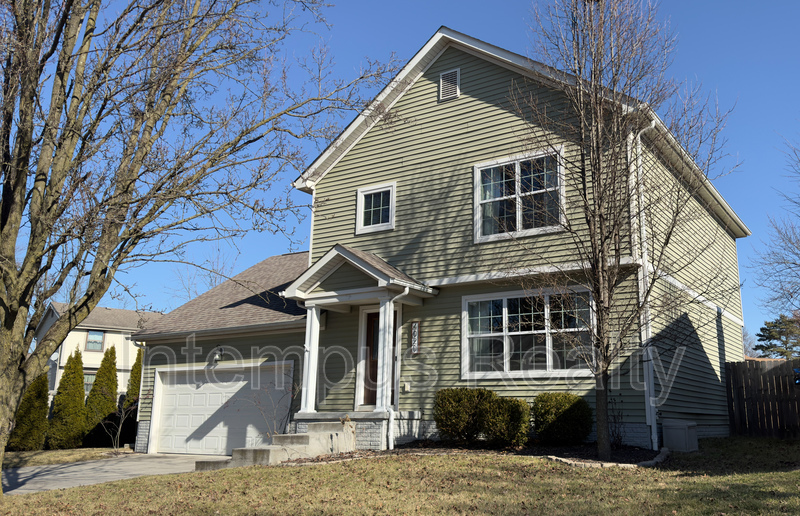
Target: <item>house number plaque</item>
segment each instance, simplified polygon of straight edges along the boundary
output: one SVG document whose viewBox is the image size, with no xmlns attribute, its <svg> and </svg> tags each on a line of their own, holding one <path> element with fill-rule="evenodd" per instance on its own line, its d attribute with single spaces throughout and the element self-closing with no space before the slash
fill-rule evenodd
<svg viewBox="0 0 800 516">
<path fill-rule="evenodd" d="M 416 354 L 420 352 L 419 345 L 420 347 L 420 321 L 412 321 L 411 324 L 410 338 L 411 340 L 411 350 L 412 354 Z"/>
</svg>

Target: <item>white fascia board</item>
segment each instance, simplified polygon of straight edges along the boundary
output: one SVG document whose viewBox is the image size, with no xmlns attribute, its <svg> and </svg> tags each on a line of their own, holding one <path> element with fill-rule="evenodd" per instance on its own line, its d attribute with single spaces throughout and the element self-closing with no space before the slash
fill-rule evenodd
<svg viewBox="0 0 800 516">
<path fill-rule="evenodd" d="M 736 238 L 742 238 L 752 235 L 751 231 L 740 218 L 698 166 L 694 160 L 666 126 L 656 112 L 646 105 L 640 105 L 639 110 L 645 114 L 647 118 L 654 122 L 659 133 L 666 138 L 655 139 L 655 144 L 662 143 L 659 147 L 662 152 L 666 150 L 670 150 L 681 163 L 688 167 L 689 173 L 694 175 L 696 180 L 700 181 L 703 186 L 698 192 L 733 233 Z"/>
<path fill-rule="evenodd" d="M 366 275 L 372 278 L 377 282 L 379 286 L 387 286 L 391 283 L 391 278 L 376 270 L 370 265 L 354 255 L 337 243 L 321 258 L 290 285 L 289 285 L 283 293 L 285 298 L 294 299 L 309 299 L 313 296 L 307 293 L 314 288 L 326 277 L 341 265 L 344 261 L 348 262 Z M 304 287 L 316 274 L 326 267 L 330 267 L 332 269 L 327 273 L 318 281 L 308 287 Z"/>
</svg>

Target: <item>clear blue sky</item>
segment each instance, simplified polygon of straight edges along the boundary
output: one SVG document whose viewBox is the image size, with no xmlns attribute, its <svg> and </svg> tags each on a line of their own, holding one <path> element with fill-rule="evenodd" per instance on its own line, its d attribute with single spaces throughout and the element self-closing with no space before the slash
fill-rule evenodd
<svg viewBox="0 0 800 516">
<path fill-rule="evenodd" d="M 768 216 L 781 216 L 784 202 L 778 192 L 800 192 L 800 186 L 788 178 L 784 138 L 800 143 L 800 103 L 797 99 L 800 85 L 800 28 L 800 2 L 784 0 L 756 3 L 739 0 L 672 0 L 661 2 L 660 15 L 669 21 L 679 40 L 671 75 L 679 79 L 700 80 L 708 92 L 716 94 L 723 109 L 736 105 L 727 127 L 728 151 L 742 163 L 738 171 L 714 181 L 716 187 L 753 232 L 752 236 L 739 241 L 738 246 L 746 327 L 754 334 L 766 320 L 775 317 L 759 303 L 764 294 L 756 288 L 750 266 L 755 250 L 766 243 Z M 530 55 L 532 33 L 529 29 L 531 3 L 524 1 L 496 0 L 492 2 L 469 0 L 384 2 L 372 0 L 344 0 L 327 12 L 332 29 L 324 35 L 335 56 L 340 74 L 348 74 L 359 67 L 365 56 L 385 60 L 393 51 L 403 60 L 409 59 L 440 26 L 444 25 L 520 54 Z M 185 301 L 174 297 L 176 279 L 172 266 L 147 266 L 133 270 L 124 280 L 135 283 L 145 302 L 163 310 L 174 309 Z M 239 243 L 234 272 L 238 272 L 272 255 L 286 252 L 290 244 L 282 237 L 253 235 Z M 306 239 L 300 250 L 307 249 L 308 222 L 308 218 L 297 228 L 297 235 Z M 106 297 L 101 304 L 108 306 L 131 307 L 131 303 Z M 198 250 L 194 259 L 201 260 L 214 253 L 210 250 Z M 231 259 L 237 252 L 223 247 L 223 253 Z M 305 49 L 297 48 L 294 52 L 301 55 Z"/>
</svg>

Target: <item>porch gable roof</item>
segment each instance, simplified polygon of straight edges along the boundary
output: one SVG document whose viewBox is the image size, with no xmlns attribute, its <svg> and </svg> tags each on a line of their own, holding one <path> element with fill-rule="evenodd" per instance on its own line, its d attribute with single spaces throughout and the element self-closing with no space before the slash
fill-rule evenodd
<svg viewBox="0 0 800 516">
<path fill-rule="evenodd" d="M 438 293 L 437 289 L 427 286 L 404 273 L 375 254 L 344 245 L 337 244 L 285 289 L 283 293 L 285 298 L 302 300 L 308 299 L 310 294 L 329 277 L 345 264 L 349 264 L 374 282 L 376 288 L 387 288 L 394 287 L 402 289 L 407 287 L 417 295 L 424 297 L 429 297 Z"/>
</svg>

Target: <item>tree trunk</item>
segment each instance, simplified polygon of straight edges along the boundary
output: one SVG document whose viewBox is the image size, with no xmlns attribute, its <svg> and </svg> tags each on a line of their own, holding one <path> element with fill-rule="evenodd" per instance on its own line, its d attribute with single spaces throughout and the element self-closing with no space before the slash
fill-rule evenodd
<svg viewBox="0 0 800 516">
<path fill-rule="evenodd" d="M 598 373 L 596 377 L 596 427 L 598 458 L 608 462 L 611 458 L 611 448 L 609 427 L 608 406 L 608 372 L 604 370 Z"/>
<path fill-rule="evenodd" d="M 0 377 L 0 465 L 4 461 L 5 449 L 14 424 L 16 411 L 20 403 L 25 387 L 21 379 L 21 375 L 12 375 L 11 379 L 8 376 Z M 0 495 L 2 495 L 2 485 L 0 485 Z"/>
</svg>

